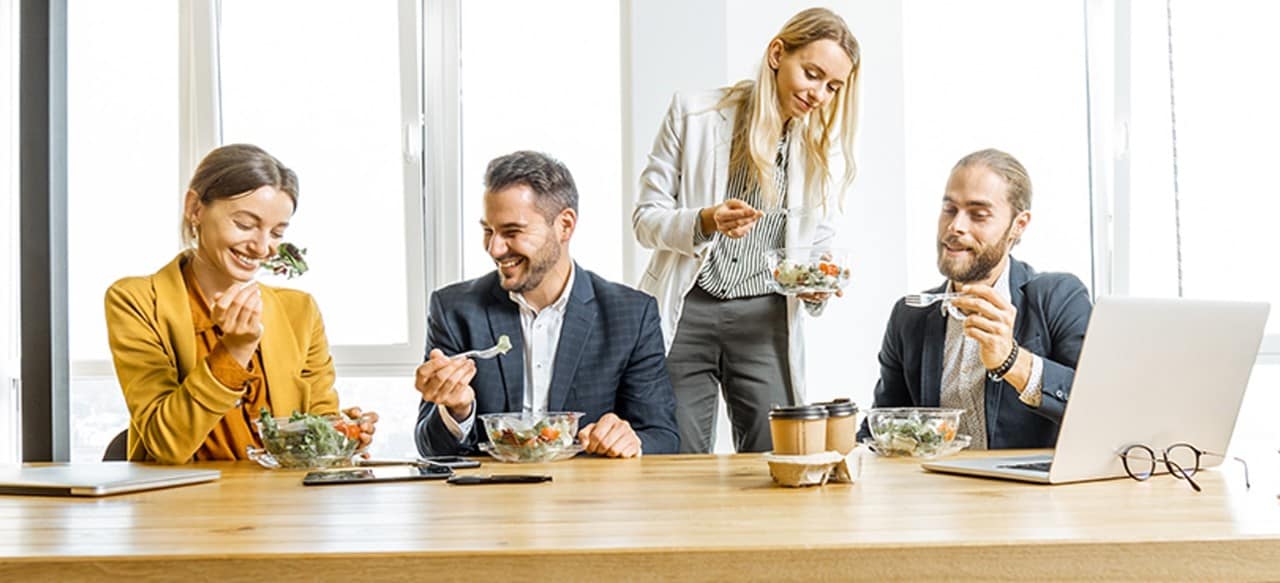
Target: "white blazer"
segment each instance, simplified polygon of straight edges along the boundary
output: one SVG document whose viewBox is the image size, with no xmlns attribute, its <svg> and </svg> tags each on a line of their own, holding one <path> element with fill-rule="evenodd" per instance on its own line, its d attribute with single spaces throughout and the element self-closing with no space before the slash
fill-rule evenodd
<svg viewBox="0 0 1280 583">
<path fill-rule="evenodd" d="M 734 108 L 720 110 L 715 107 L 725 95 L 726 89 L 690 94 L 675 94 L 640 179 L 640 190 L 632 216 L 634 232 L 639 243 L 654 252 L 638 287 L 657 297 L 666 349 L 670 350 L 681 318 L 684 298 L 694 285 L 698 274 L 711 249 L 723 237 L 717 231 L 709 241 L 694 245 L 694 231 L 700 209 L 718 204 L 726 198 L 729 157 L 732 139 Z M 792 394 L 795 403 L 805 403 L 805 386 L 802 317 L 799 300 L 788 296 L 789 354 Z M 830 215 L 814 212 L 788 216 L 785 237 L 787 246 L 822 245 L 834 238 Z M 806 201 L 805 158 L 798 134 L 794 133 L 790 143 L 787 207 L 791 209 L 819 207 L 820 201 Z M 833 171 L 841 157 L 832 155 Z"/>
</svg>

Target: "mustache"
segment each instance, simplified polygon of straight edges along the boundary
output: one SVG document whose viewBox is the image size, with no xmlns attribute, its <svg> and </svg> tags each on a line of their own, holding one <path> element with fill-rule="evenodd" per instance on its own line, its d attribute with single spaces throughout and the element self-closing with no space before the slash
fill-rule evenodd
<svg viewBox="0 0 1280 583">
<path fill-rule="evenodd" d="M 964 243 L 960 238 L 952 237 L 945 237 L 938 240 L 938 244 L 941 246 L 952 247 L 962 247 L 968 249 L 973 248 L 973 245 Z"/>
</svg>

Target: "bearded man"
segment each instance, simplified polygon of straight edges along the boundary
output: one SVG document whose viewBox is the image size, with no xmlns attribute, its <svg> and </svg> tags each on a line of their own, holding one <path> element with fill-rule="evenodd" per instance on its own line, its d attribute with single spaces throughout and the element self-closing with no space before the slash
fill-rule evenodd
<svg viewBox="0 0 1280 583">
<path fill-rule="evenodd" d="M 427 360 L 416 369 L 415 387 L 422 396 L 414 436 L 422 456 L 472 454 L 487 439 L 475 416 L 490 413 L 530 411 L 582 411 L 578 437 L 586 452 L 611 457 L 632 457 L 645 453 L 675 453 L 678 448 L 674 395 L 665 362 L 665 351 L 656 301 L 643 292 L 606 280 L 578 266 L 569 256 L 569 244 L 576 227 L 578 195 L 572 176 L 562 163 L 542 153 L 522 151 L 493 159 L 486 170 L 483 219 L 484 244 L 497 269 L 489 274 L 434 291 L 429 302 Z M 493 359 L 457 358 L 458 353 L 495 346 L 503 335 L 509 339 L 511 349 Z"/>
<path fill-rule="evenodd" d="M 893 307 L 879 355 L 881 374 L 875 392 L 874 407 L 951 407 L 964 409 L 958 433 L 970 435 L 974 449 L 1039 448 L 1054 447 L 1092 307 L 1088 291 L 1077 277 L 1063 273 L 1037 273 L 1027 264 L 1010 256 L 1011 249 L 1019 242 L 1031 221 L 1031 183 L 1025 167 L 1006 152 L 987 148 L 964 157 L 952 169 L 943 198 L 937 233 L 937 266 L 948 281 L 929 292 L 955 294 L 950 299 L 923 307 L 910 307 L 902 300 Z"/>
</svg>

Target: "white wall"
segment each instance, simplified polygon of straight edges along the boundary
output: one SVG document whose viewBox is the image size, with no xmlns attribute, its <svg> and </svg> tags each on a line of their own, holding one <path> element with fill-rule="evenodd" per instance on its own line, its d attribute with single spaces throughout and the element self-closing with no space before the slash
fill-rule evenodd
<svg viewBox="0 0 1280 583">
<path fill-rule="evenodd" d="M 868 407 L 878 372 L 876 356 L 890 307 L 906 290 L 906 271 L 901 252 L 905 245 L 903 80 L 902 75 L 902 13 L 898 3 L 845 1 L 825 4 L 844 18 L 863 48 L 862 112 L 858 146 L 859 177 L 844 203 L 845 214 L 839 225 L 838 244 L 850 248 L 855 278 L 845 297 L 833 301 L 821 318 L 810 318 L 806 334 L 809 400 L 822 400 L 845 395 Z M 624 155 L 636 165 L 629 169 L 628 202 L 624 212 L 629 215 L 639 174 L 673 91 L 716 88 L 752 76 L 769 40 L 793 14 L 811 6 L 810 2 L 788 1 L 680 2 L 667 0 L 626 3 L 624 10 L 629 10 L 629 54 L 624 54 L 624 66 L 632 74 L 629 109 L 623 113 L 635 129 L 625 142 L 631 150 Z M 634 265 L 627 282 L 635 284 L 648 255 L 633 244 Z"/>
</svg>

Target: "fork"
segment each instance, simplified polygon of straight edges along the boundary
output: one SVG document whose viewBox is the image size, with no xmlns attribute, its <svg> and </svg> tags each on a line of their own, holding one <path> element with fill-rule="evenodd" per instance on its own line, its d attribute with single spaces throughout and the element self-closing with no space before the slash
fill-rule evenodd
<svg viewBox="0 0 1280 583">
<path fill-rule="evenodd" d="M 962 294 L 953 292 L 937 293 L 932 293 L 924 292 L 916 294 L 909 294 L 904 297 L 905 304 L 910 307 L 918 307 L 916 308 L 926 307 L 939 301 L 948 300 L 960 297 Z"/>
<path fill-rule="evenodd" d="M 509 351 L 512 346 L 509 337 L 505 334 L 499 336 L 497 344 L 487 349 L 479 350 L 472 350 L 455 355 L 449 358 L 455 359 L 464 358 L 487 359 L 496 357 Z"/>
</svg>

